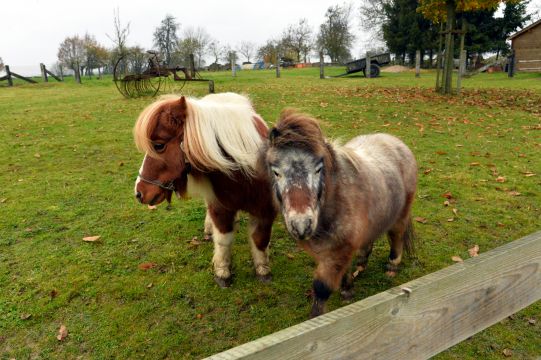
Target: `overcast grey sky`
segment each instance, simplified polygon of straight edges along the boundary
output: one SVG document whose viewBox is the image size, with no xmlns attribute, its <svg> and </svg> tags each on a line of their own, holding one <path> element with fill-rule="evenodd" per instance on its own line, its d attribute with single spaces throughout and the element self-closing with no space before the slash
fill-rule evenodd
<svg viewBox="0 0 541 360">
<path fill-rule="evenodd" d="M 302 18 L 307 18 L 315 33 L 322 21 L 327 7 L 343 2 L 339 0 L 316 0 L 302 1 L 286 0 L 256 1 L 229 0 L 225 1 L 197 0 L 149 0 L 143 1 L 109 0 L 77 1 L 71 0 L 10 0 L 2 5 L 2 13 L 6 14 L 0 22 L 0 56 L 14 71 L 34 65 L 39 73 L 39 62 L 51 65 L 56 61 L 58 47 L 65 37 L 77 34 L 83 37 L 86 32 L 95 36 L 99 43 L 111 48 L 113 44 L 106 34 L 113 35 L 113 25 L 114 9 L 118 7 L 122 24 L 130 23 L 129 45 L 139 45 L 147 49 L 152 47 L 152 34 L 166 14 L 172 14 L 181 25 L 181 29 L 188 26 L 200 26 L 206 29 L 209 34 L 224 44 L 236 45 L 244 40 L 253 42 L 259 45 L 270 38 L 279 36 L 284 28 Z M 352 19 L 354 24 L 354 30 L 358 37 L 353 54 L 360 53 L 363 35 L 358 25 L 357 9 L 354 8 Z"/>
<path fill-rule="evenodd" d="M 323 20 L 326 9 L 330 6 L 343 3 L 343 0 L 305 0 L 301 1 L 287 0 L 254 0 L 250 1 L 236 0 L 219 1 L 203 0 L 151 0 L 139 1 L 117 0 L 95 0 L 87 1 L 65 0 L 9 0 L 1 3 L 3 17 L 0 21 L 0 56 L 15 72 L 28 73 L 28 69 L 36 68 L 35 72 L 39 74 L 39 62 L 51 65 L 56 61 L 58 47 L 65 37 L 77 34 L 83 37 L 86 32 L 95 36 L 99 43 L 111 48 L 113 44 L 106 34 L 113 34 L 114 9 L 119 8 L 122 24 L 130 23 L 129 46 L 139 45 L 147 49 L 152 47 L 152 34 L 166 14 L 172 14 L 181 25 L 181 29 L 188 26 L 200 26 L 206 29 L 209 34 L 223 44 L 234 46 L 245 40 L 254 42 L 260 45 L 268 39 L 279 36 L 284 28 L 302 18 L 307 18 L 315 33 Z M 370 44 L 358 24 L 358 4 L 360 0 L 352 0 L 353 8 L 352 16 L 354 33 L 358 36 L 352 54 L 357 56 L 365 52 Z M 529 7 L 541 7 L 541 0 L 533 0 Z"/>
</svg>

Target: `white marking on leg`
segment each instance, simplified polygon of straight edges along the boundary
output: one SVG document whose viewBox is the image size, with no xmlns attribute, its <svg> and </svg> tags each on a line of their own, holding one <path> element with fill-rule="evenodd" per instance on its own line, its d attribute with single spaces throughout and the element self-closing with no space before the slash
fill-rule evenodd
<svg viewBox="0 0 541 360">
<path fill-rule="evenodd" d="M 210 236 L 211 236 L 213 232 L 213 228 L 214 224 L 213 225 L 212 219 L 209 213 L 208 206 L 207 204 L 207 206 L 205 219 L 204 226 L 204 234 Z"/>
<path fill-rule="evenodd" d="M 234 236 L 234 232 L 225 233 L 221 233 L 213 224 L 214 257 L 213 258 L 214 272 L 216 276 L 225 279 L 229 278 L 231 275 L 230 267 L 231 263 L 231 248 Z"/>
<path fill-rule="evenodd" d="M 398 266 L 401 262 L 402 254 L 399 255 L 394 259 L 393 260 L 389 259 L 389 263 L 393 265 Z"/>
<path fill-rule="evenodd" d="M 268 247 L 263 251 L 259 250 L 256 245 L 253 237 L 257 226 L 256 220 L 251 218 L 249 224 L 248 233 L 249 231 L 249 239 L 251 251 L 255 269 L 257 275 L 263 276 L 268 275 L 271 271 L 269 263 Z"/>
</svg>

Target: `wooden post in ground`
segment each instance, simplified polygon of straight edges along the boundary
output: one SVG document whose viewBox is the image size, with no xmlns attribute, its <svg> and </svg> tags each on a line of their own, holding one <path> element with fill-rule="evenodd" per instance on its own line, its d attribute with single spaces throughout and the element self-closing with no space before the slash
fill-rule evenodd
<svg viewBox="0 0 541 360">
<path fill-rule="evenodd" d="M 537 232 L 459 263 L 323 315 L 207 358 L 212 360 L 331 359 L 383 359 L 387 360 L 410 359 L 427 359 L 462 341 L 541 299 L 541 232 Z"/>
<path fill-rule="evenodd" d="M 420 67 L 421 59 L 420 50 L 416 50 L 415 68 L 415 77 L 420 77 Z"/>
<path fill-rule="evenodd" d="M 230 54 L 230 60 L 232 73 L 232 77 L 236 77 L 236 54 L 233 50 Z"/>
<path fill-rule="evenodd" d="M 9 65 L 5 65 L 5 69 L 7 78 L 8 84 L 9 87 L 13 86 L 13 82 L 11 73 Z"/>
<path fill-rule="evenodd" d="M 48 78 L 45 66 L 43 63 L 40 63 L 40 68 L 43 82 L 48 82 Z"/>
<path fill-rule="evenodd" d="M 276 78 L 280 78 L 281 77 L 280 68 L 280 54 L 278 51 L 276 54 L 275 69 L 276 67 Z"/>
<path fill-rule="evenodd" d="M 462 20 L 461 36 L 460 41 L 459 65 L 459 70 L 457 80 L 457 94 L 459 94 L 461 90 L 461 80 L 465 73 L 465 70 L 466 52 L 464 49 L 465 33 L 466 35 L 467 25 L 466 20 L 464 17 Z"/>
<path fill-rule="evenodd" d="M 436 65 L 437 69 L 436 80 L 436 86 L 435 88 L 436 92 L 440 92 L 441 88 L 440 77 L 441 72 L 442 56 L 441 57 L 442 49 L 443 28 L 443 22 L 442 24 L 441 22 L 440 27 L 438 46 L 438 51 L 436 57 Z"/>
<path fill-rule="evenodd" d="M 325 78 L 324 71 L 324 57 L 323 52 L 321 52 L 319 53 L 320 65 L 320 79 L 324 79 Z"/>
<path fill-rule="evenodd" d="M 366 54 L 365 77 L 367 78 L 371 78 L 371 61 L 370 54 L 368 51 Z"/>
<path fill-rule="evenodd" d="M 195 79 L 196 74 L 195 65 L 194 55 L 192 54 L 189 55 L 190 75 L 191 79 Z"/>
<path fill-rule="evenodd" d="M 454 32 L 453 34 L 455 19 L 455 9 L 456 3 L 452 0 L 446 0 L 447 15 L 447 19 L 445 47 L 445 53 L 444 70 L 443 77 L 444 81 L 443 86 L 443 93 L 448 95 L 452 94 L 452 74 L 454 67 Z"/>
<path fill-rule="evenodd" d="M 209 80 L 208 84 L 209 86 L 209 93 L 215 93 L 214 85 L 214 81 L 213 80 Z"/>
</svg>

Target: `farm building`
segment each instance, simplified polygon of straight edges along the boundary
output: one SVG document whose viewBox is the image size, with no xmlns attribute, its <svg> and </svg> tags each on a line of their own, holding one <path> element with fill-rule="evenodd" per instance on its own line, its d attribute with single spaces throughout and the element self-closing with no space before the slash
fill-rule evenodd
<svg viewBox="0 0 541 360">
<path fill-rule="evenodd" d="M 539 20 L 510 36 L 509 39 L 512 43 L 512 48 L 515 52 L 516 70 L 519 71 L 541 71 L 541 20 Z"/>
</svg>

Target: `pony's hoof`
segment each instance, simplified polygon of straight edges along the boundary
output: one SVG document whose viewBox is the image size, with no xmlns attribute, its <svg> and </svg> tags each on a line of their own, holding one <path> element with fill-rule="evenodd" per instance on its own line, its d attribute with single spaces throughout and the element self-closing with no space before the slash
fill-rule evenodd
<svg viewBox="0 0 541 360">
<path fill-rule="evenodd" d="M 227 288 L 231 286 L 232 279 L 231 277 L 227 278 L 223 278 L 216 276 L 214 276 L 214 281 L 222 288 Z"/>
<path fill-rule="evenodd" d="M 269 272 L 269 274 L 263 275 L 256 275 L 257 278 L 260 282 L 265 283 L 270 283 L 272 280 L 272 276 Z"/>
<path fill-rule="evenodd" d="M 342 290 L 340 294 L 341 294 L 341 297 L 342 301 L 349 302 L 350 302 L 353 300 L 354 292 L 353 290 Z"/>
<path fill-rule="evenodd" d="M 394 278 L 397 274 L 397 271 L 389 270 L 385 272 L 385 275 L 390 278 Z"/>
</svg>

